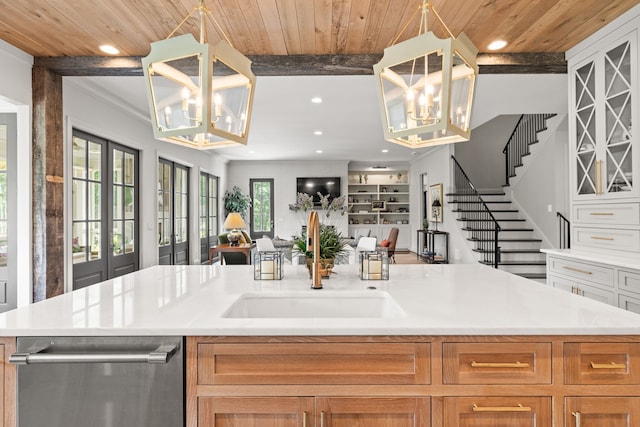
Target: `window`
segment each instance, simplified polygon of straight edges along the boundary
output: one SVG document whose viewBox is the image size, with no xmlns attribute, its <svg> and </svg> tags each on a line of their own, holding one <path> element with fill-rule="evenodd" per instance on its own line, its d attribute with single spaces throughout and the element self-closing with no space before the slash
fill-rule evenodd
<svg viewBox="0 0 640 427">
<path fill-rule="evenodd" d="M 8 211 L 7 202 L 8 196 L 7 173 L 7 126 L 3 125 L 0 128 L 0 267 L 6 267 L 7 263 L 8 241 L 7 237 L 8 231 Z"/>
</svg>

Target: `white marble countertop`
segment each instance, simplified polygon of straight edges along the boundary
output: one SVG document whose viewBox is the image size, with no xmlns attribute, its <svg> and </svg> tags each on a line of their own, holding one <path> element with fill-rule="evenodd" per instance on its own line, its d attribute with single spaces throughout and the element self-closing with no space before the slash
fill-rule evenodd
<svg viewBox="0 0 640 427">
<path fill-rule="evenodd" d="M 582 261 L 604 264 L 608 264 L 617 267 L 633 269 L 640 269 L 640 256 L 633 256 L 625 257 L 617 255 L 611 255 L 595 251 L 594 252 L 582 251 L 574 249 L 541 249 L 541 251 L 550 255 L 554 255 L 572 258 L 572 259 Z"/>
<path fill-rule="evenodd" d="M 285 265 L 285 278 L 280 281 L 254 281 L 252 266 L 156 266 L 9 312 L 0 315 L 0 335 L 7 336 L 196 335 L 226 335 L 230 336 L 269 335 L 490 335 L 513 334 L 539 335 L 576 334 L 640 334 L 640 315 L 550 287 L 478 264 L 468 265 L 391 265 L 389 281 L 359 281 L 355 265 L 339 265 L 330 279 L 323 279 L 324 289 L 312 291 L 305 266 Z M 386 293 L 402 308 L 404 316 L 391 318 L 224 318 L 223 313 L 243 294 L 274 295 L 282 291 L 312 296 L 343 292 L 358 295 Z"/>
</svg>

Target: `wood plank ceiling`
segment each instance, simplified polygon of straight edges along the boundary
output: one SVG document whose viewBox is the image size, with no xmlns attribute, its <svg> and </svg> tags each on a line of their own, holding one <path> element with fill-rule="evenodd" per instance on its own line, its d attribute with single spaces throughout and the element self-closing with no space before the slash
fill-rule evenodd
<svg viewBox="0 0 640 427">
<path fill-rule="evenodd" d="M 316 57 L 326 60 L 332 56 L 370 58 L 377 59 L 400 33 L 399 41 L 418 34 L 419 19 L 410 19 L 421 4 L 421 0 L 206 0 L 205 4 L 235 47 L 241 52 L 259 63 L 261 58 L 286 64 L 298 57 L 308 62 Z M 102 44 L 111 44 L 119 48 L 122 56 L 138 59 L 148 53 L 151 42 L 166 38 L 197 5 L 197 0 L 32 0 L 28 1 L 0 0 L 0 38 L 36 57 L 55 57 L 59 60 L 66 57 L 94 58 L 104 56 L 97 47 Z M 557 58 L 580 41 L 637 4 L 639 0 L 433 0 L 432 3 L 454 35 L 465 32 L 484 55 L 484 60 L 502 62 L 511 58 L 524 58 L 523 53 L 547 54 L 546 58 Z M 199 32 L 199 20 L 196 12 L 191 19 L 187 20 L 176 34 Z M 495 39 L 504 39 L 510 43 L 497 55 L 489 55 L 486 46 Z M 223 35 L 208 18 L 207 30 L 209 43 L 216 43 Z M 441 37 L 443 33 L 430 17 L 428 28 Z M 531 58 L 545 58 L 543 54 Z M 405 32 L 400 30 L 408 23 Z"/>
</svg>

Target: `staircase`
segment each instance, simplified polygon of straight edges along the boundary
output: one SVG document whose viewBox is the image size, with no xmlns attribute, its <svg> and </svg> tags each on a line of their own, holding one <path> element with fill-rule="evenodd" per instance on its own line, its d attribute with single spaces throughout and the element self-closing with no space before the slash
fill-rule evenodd
<svg viewBox="0 0 640 427">
<path fill-rule="evenodd" d="M 500 228 L 498 235 L 498 245 L 499 249 L 497 264 L 498 268 L 527 278 L 542 280 L 546 280 L 546 266 L 545 255 L 539 251 L 542 240 L 535 237 L 534 231 L 521 216 L 518 210 L 511 207 L 511 201 L 507 199 L 504 192 L 483 192 L 478 193 L 492 213 Z M 491 238 L 474 237 L 474 233 L 487 227 L 486 221 L 473 219 L 479 210 L 472 208 L 471 204 L 458 199 L 459 194 L 450 192 L 448 202 L 456 205 L 452 212 L 457 213 L 461 231 L 465 231 L 468 235 L 467 239 L 475 244 L 473 251 L 479 254 L 479 262 L 488 265 L 493 265 L 490 261 L 485 260 L 484 256 L 489 252 L 494 251 L 494 245 Z"/>
<path fill-rule="evenodd" d="M 546 256 L 539 250 L 542 240 L 536 237 L 535 231 L 507 197 L 504 191 L 478 191 L 469 180 L 456 159 L 452 156 L 455 179 L 454 177 L 455 192 L 447 194 L 448 202 L 453 205 L 452 212 L 457 214 L 461 230 L 467 232 L 467 239 L 474 244 L 474 252 L 478 253 L 479 262 L 534 280 L 546 281 Z M 521 117 L 504 149 L 506 170 L 504 187 L 509 186 L 509 178 L 516 176 L 517 168 L 523 165 L 523 158 L 530 154 L 530 146 L 538 142 L 538 133 L 546 130 L 546 121 L 554 114 L 534 114 Z"/>
</svg>

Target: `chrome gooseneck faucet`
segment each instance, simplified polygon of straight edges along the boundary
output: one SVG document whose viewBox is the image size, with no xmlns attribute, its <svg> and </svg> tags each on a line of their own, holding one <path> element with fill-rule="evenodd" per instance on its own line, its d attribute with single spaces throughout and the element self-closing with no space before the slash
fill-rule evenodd
<svg viewBox="0 0 640 427">
<path fill-rule="evenodd" d="M 311 289 L 322 289 L 320 266 L 320 225 L 318 216 L 316 211 L 312 210 L 309 214 L 307 228 L 307 250 L 311 249 L 313 253 L 313 261 L 311 270 L 312 274 L 312 282 Z"/>
</svg>

